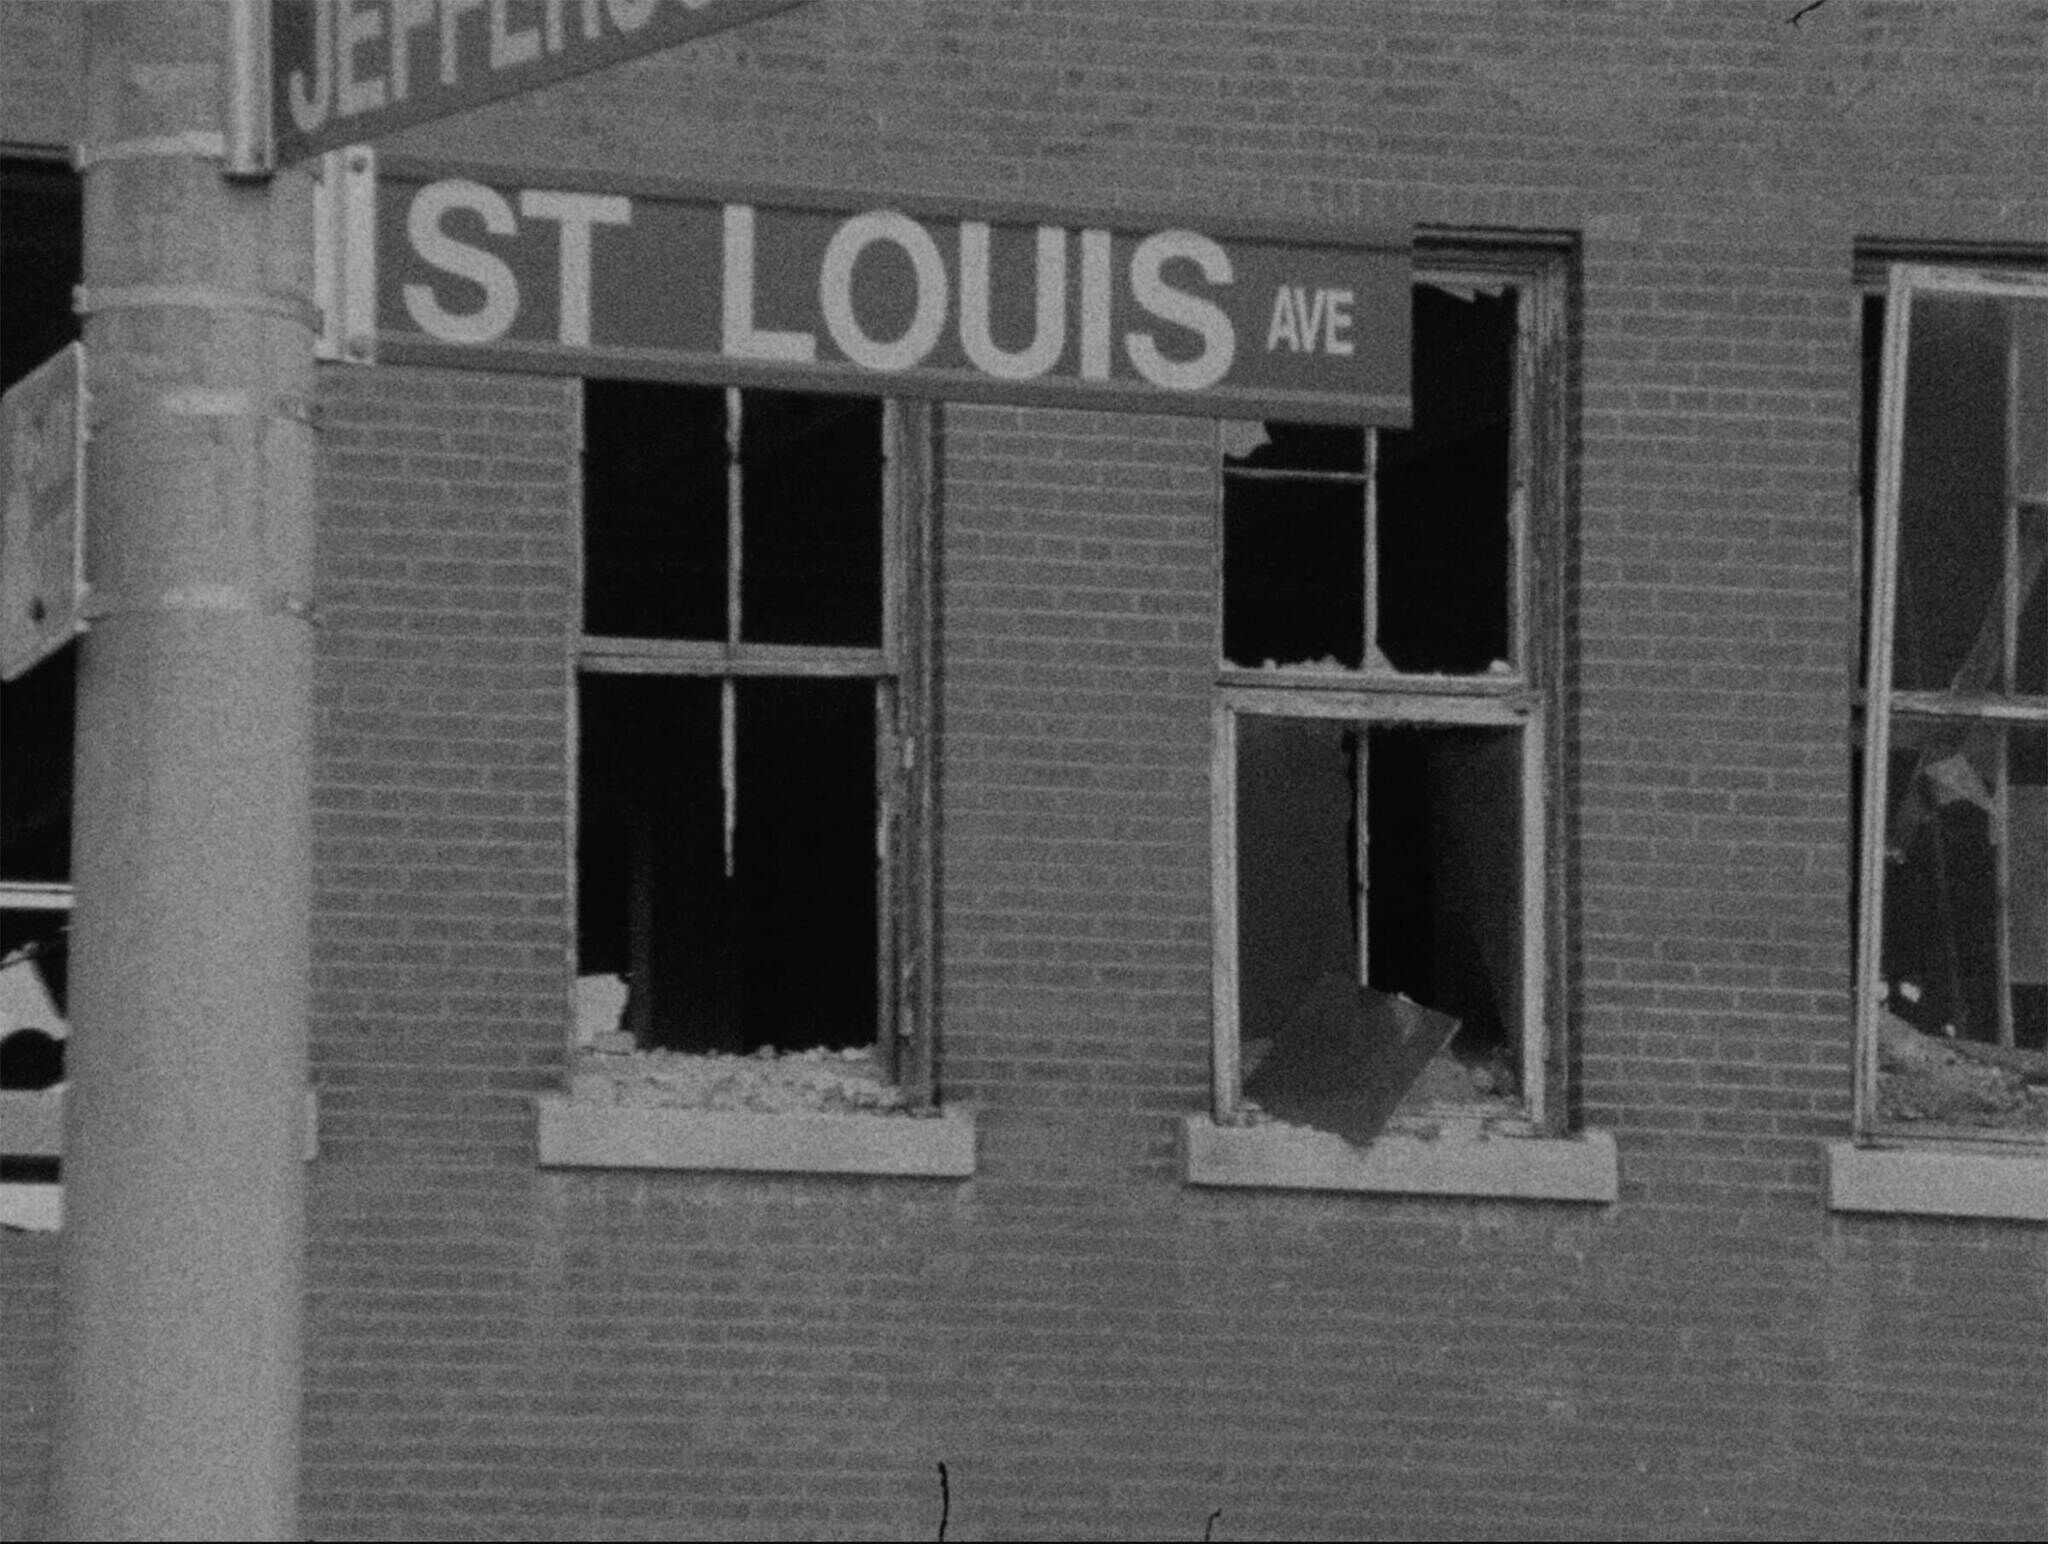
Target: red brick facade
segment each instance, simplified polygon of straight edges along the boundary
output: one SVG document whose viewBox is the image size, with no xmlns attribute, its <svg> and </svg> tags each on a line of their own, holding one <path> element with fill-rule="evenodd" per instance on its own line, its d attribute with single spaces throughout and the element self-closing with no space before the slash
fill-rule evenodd
<svg viewBox="0 0 2048 1544">
<path fill-rule="evenodd" d="M 578 428 L 573 382 L 448 371 L 326 366 L 322 396 L 314 1053 L 320 1156 L 311 1164 L 303 1520 L 311 1537 L 926 1536 L 951 1473 L 951 1537 L 1196 1536 L 1219 1507 L 1216 1536 L 1711 1535 L 2035 1536 L 2048 1528 L 2048 1233 L 2039 1224 L 1832 1213 L 1824 1144 L 1850 1136 L 1852 798 L 1849 727 L 1858 608 L 1858 243 L 2048 245 L 2048 12 L 2019 4 L 1397 4 L 820 2 L 779 18 L 401 138 L 407 153 L 599 172 L 1423 227 L 1576 241 L 1565 564 L 1563 1017 L 1573 1125 L 1615 1134 L 1622 1186 L 1615 1205 L 1190 1188 L 1177 1133 L 1209 1100 L 1216 437 L 1207 421 L 960 405 L 944 409 L 939 448 L 938 1072 L 943 1102 L 978 1111 L 979 1163 L 968 1181 L 541 1169 L 532 1103 L 566 1079 L 574 924 L 569 895 Z M 0 1237 L 0 1512 L 8 1537 L 34 1536 L 45 1513 L 56 1237 Z"/>
</svg>

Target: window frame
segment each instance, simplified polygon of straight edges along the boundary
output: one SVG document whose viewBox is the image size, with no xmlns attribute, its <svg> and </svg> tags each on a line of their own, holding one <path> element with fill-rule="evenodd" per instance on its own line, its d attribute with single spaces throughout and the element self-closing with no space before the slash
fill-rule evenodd
<svg viewBox="0 0 2048 1544">
<path fill-rule="evenodd" d="M 80 322 L 67 303 L 71 286 L 82 277 L 83 191 L 79 174 L 60 148 L 15 144 L 0 147 L 0 182 L 10 193 L 0 224 L 11 238 L 20 230 L 31 253 L 46 244 L 73 255 L 74 271 L 56 274 L 56 293 L 49 293 L 49 265 L 28 273 L 29 264 L 0 265 L 0 278 L 14 275 L 0 304 L 0 338 L 40 337 L 61 349 L 80 338 Z M 0 1179 L 0 1225 L 54 1230 L 61 1220 L 62 1105 L 65 1082 L 44 1089 L 0 1089 L 0 1159 L 61 1166 L 53 1179 Z M 70 879 L 22 879 L 0 871 L 0 912 L 62 914 L 68 919 L 76 893 Z M 55 230 L 35 217 L 41 195 L 20 196 L 45 176 L 63 185 L 73 218 L 67 229 Z M 54 350 L 38 358 L 18 340 L 8 358 L 7 386 L 55 357 Z M 68 650 L 76 661 L 76 639 L 23 674 L 56 668 L 56 656 Z M 8 739 L 4 709 L 0 709 L 0 745 Z M 64 773 L 68 798 L 71 772 L 67 764 Z M 68 1015 L 60 1039 L 69 1040 Z"/>
<path fill-rule="evenodd" d="M 876 981 L 877 1009 L 876 1062 L 912 1112 L 931 1112 L 938 1102 L 934 1037 L 935 834 L 934 523 L 931 512 L 937 411 L 925 402 L 870 397 L 881 405 L 882 631 L 880 646 L 769 644 L 742 640 L 741 598 L 744 401 L 755 389 L 723 384 L 726 404 L 727 512 L 726 636 L 721 640 L 680 640 L 589 634 L 582 629 L 587 585 L 583 381 L 577 391 L 579 473 L 576 512 L 575 617 L 570 639 L 570 708 L 566 745 L 568 772 L 570 971 L 572 997 L 580 945 L 574 936 L 582 878 L 580 817 L 582 684 L 585 675 L 635 675 L 719 682 L 726 798 L 734 797 L 732 730 L 737 687 L 742 680 L 867 680 L 875 686 L 877 895 Z"/>
<path fill-rule="evenodd" d="M 1856 1142 L 1931 1144 L 2033 1154 L 2048 1150 L 2048 1136 L 2038 1133 L 1879 1118 L 1880 1012 L 1884 1004 L 1883 979 L 1886 829 L 1889 816 L 1893 721 L 1900 715 L 1921 723 L 1972 722 L 2048 730 L 2048 695 L 1993 692 L 1966 699 L 1951 692 L 1896 688 L 1893 684 L 1906 376 L 1910 356 L 1912 299 L 1915 293 L 1995 296 L 2048 301 L 2048 273 L 2037 254 L 2001 249 L 1980 254 L 1917 254 L 1905 261 L 1858 260 L 1857 307 L 1881 290 L 1885 302 L 1869 504 L 1862 514 L 1855 582 L 1864 634 L 1860 676 L 1852 697 L 1851 745 L 1863 758 L 1854 794 L 1857 804 L 1852 1012 L 1853 1036 L 1852 1129 Z"/>
<path fill-rule="evenodd" d="M 1245 715 L 1345 722 L 1363 729 L 1391 726 L 1491 728 L 1514 731 L 1519 739 L 1522 909 L 1519 1114 L 1503 1116 L 1494 1105 L 1470 1107 L 1488 1129 L 1504 1135 L 1557 1136 L 1565 1129 L 1565 882 L 1562 831 L 1565 517 L 1567 502 L 1566 428 L 1569 403 L 1567 328 L 1573 249 L 1570 240 L 1431 234 L 1419 238 L 1413 286 L 1511 286 L 1518 291 L 1511 467 L 1508 603 L 1510 672 L 1439 676 L 1374 667 L 1371 648 L 1358 671 L 1233 665 L 1223 654 L 1223 533 L 1226 471 L 1219 453 L 1216 486 L 1215 631 L 1218 661 L 1212 713 L 1212 1119 L 1220 1128 L 1244 1125 L 1238 980 L 1237 726 Z M 1376 439 L 1369 429 L 1363 482 L 1369 548 L 1365 574 L 1368 642 L 1373 641 Z M 1387 1131 L 1397 1136 L 1418 1122 L 1397 1114 Z"/>
</svg>

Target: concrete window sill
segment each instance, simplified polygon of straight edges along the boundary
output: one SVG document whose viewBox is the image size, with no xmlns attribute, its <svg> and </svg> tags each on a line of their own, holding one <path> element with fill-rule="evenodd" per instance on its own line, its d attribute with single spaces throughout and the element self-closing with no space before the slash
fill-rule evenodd
<svg viewBox="0 0 2048 1544">
<path fill-rule="evenodd" d="M 1863 1146 L 1848 1141 L 1828 1144 L 1829 1206 L 1834 1211 L 1999 1219 L 2048 1222 L 2048 1149 L 1994 1152 L 1927 1145 Z"/>
<path fill-rule="evenodd" d="M 1205 1116 L 1190 1116 L 1184 1122 L 1184 1179 L 1193 1186 L 1263 1189 L 1293 1189 L 1574 1202 L 1610 1203 L 1618 1199 L 1618 1162 L 1612 1134 L 1596 1131 L 1560 1138 L 1497 1134 L 1470 1127 L 1448 1127 L 1436 1137 L 1397 1131 L 1385 1133 L 1361 1149 L 1330 1133 L 1291 1125 L 1220 1126 Z"/>
<path fill-rule="evenodd" d="M 647 1169 L 949 1178 L 970 1178 L 975 1171 L 976 1131 L 973 1111 L 956 1107 L 931 1118 L 879 1113 L 778 1113 L 645 1107 L 577 1101 L 559 1094 L 539 1098 L 539 1160 L 542 1167 Z"/>
</svg>

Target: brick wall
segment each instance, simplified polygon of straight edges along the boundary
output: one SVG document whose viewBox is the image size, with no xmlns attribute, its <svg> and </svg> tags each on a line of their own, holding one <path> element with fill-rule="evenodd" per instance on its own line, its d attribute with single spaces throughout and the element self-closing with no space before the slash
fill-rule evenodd
<svg viewBox="0 0 2048 1544">
<path fill-rule="evenodd" d="M 2035 1535 L 2048 1525 L 2048 1233 L 2034 1226 L 1830 1215 L 1820 1147 L 1848 1124 L 1848 675 L 1854 632 L 1858 238 L 2047 242 L 2048 18 L 2019 4 L 1750 4 L 862 3 L 824 4 L 403 138 L 415 152 L 661 175 L 1578 234 L 1580 241 L 1568 704 L 1571 996 L 1581 1118 L 1618 1134 L 1624 1195 L 1614 1208 L 1188 1190 L 1176 1178 L 1174 1121 L 1207 1103 L 1213 431 L 1196 422 L 985 408 L 947 409 L 943 434 L 942 1086 L 981 1108 L 981 1169 L 969 1183 L 538 1171 L 528 1096 L 558 1085 L 567 1035 L 566 800 L 574 398 L 558 383 L 386 369 L 324 375 L 318 1019 L 323 1155 L 313 1167 L 305 1524 L 318 1537 L 922 1536 L 937 1524 L 936 1463 L 953 1475 L 952 1536 L 1195 1535 L 1218 1506 L 1218 1537 L 1448 1534 Z M 0 1239 L 8 1349 L 7 1504 L 34 1531 L 48 1371 L 49 1240 Z"/>
</svg>

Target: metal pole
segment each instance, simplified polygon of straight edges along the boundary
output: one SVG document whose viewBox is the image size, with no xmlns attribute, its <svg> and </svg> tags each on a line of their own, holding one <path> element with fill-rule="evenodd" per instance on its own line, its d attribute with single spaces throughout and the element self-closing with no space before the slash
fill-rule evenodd
<svg viewBox="0 0 2048 1544">
<path fill-rule="evenodd" d="M 295 1538 L 308 972 L 312 499 L 310 193 L 302 176 L 244 184 L 224 180 L 223 104 L 231 97 L 228 9 L 205 0 L 140 5 L 101 2 L 88 15 L 85 335 L 94 400 L 88 457 L 87 614 L 78 685 L 70 1090 L 66 1109 L 56 1512 L 65 1538 Z"/>
</svg>

